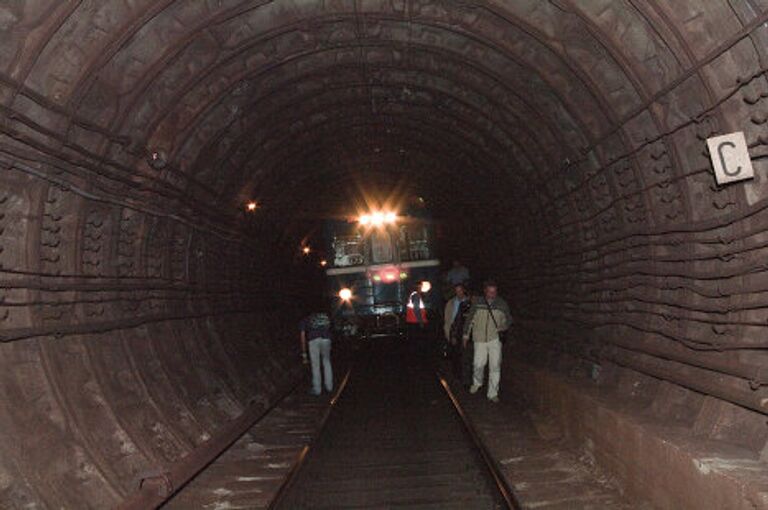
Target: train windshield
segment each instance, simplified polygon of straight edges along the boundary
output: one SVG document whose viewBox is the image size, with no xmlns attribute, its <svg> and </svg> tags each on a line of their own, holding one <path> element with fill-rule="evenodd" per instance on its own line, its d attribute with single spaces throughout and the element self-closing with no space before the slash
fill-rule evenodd
<svg viewBox="0 0 768 510">
<path fill-rule="evenodd" d="M 364 245 L 362 236 L 358 234 L 352 235 L 338 235 L 334 236 L 332 247 L 334 255 L 334 267 L 346 267 L 366 264 L 365 263 Z"/>
<path fill-rule="evenodd" d="M 407 217 L 398 222 L 375 226 L 346 222 L 332 222 L 327 225 L 326 230 L 331 256 L 332 268 L 345 268 L 370 265 L 393 264 L 431 260 L 435 255 L 433 251 L 432 226 L 430 221 L 419 218 Z"/>
<path fill-rule="evenodd" d="M 394 261 L 394 252 L 391 233 L 387 230 L 373 231 L 370 236 L 372 263 L 376 264 L 390 263 Z"/>
<path fill-rule="evenodd" d="M 412 261 L 427 260 L 432 256 L 430 248 L 429 230 L 426 224 L 420 223 L 407 224 L 400 227 L 400 256 L 402 261 Z"/>
</svg>

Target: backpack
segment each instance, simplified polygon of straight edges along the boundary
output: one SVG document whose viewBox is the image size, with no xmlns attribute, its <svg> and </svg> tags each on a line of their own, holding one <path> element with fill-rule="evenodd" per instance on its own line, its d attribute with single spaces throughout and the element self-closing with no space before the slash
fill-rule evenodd
<svg viewBox="0 0 768 510">
<path fill-rule="evenodd" d="M 472 304 L 470 299 L 467 299 L 459 305 L 459 309 L 457 314 L 452 324 L 451 323 L 450 337 L 459 340 L 461 340 L 463 333 L 466 316 L 470 309 Z"/>
</svg>

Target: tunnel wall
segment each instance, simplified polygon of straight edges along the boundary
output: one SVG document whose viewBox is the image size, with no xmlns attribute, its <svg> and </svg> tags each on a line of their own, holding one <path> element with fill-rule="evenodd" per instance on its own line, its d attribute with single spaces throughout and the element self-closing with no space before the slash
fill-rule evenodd
<svg viewBox="0 0 768 510">
<path fill-rule="evenodd" d="M 705 509 L 753 510 L 765 508 L 768 503 L 764 485 L 767 470 L 763 462 L 730 445 L 711 440 L 701 441 L 702 435 L 693 433 L 690 428 L 658 419 L 658 415 L 631 388 L 638 378 L 625 373 L 621 384 L 595 384 L 592 379 L 575 377 L 562 366 L 557 370 L 528 362 L 523 350 L 517 346 L 508 357 L 504 380 L 508 394 L 527 400 L 535 420 L 550 439 L 563 438 L 575 445 L 583 463 L 600 471 L 604 480 L 619 487 L 632 502 L 651 504 L 658 510 Z M 663 398 L 657 398 L 658 404 L 663 403 Z"/>
<path fill-rule="evenodd" d="M 291 308 L 276 295 L 259 303 L 255 249 L 184 223 L 134 208 L 96 200 L 24 171 L 26 163 L 3 159 L 0 198 L 0 265 L 2 272 L 0 311 L 0 431 L 0 505 L 4 508 L 110 508 L 137 487 L 141 478 L 158 473 L 216 434 L 218 429 L 252 405 L 265 406 L 295 378 L 295 333 Z M 36 166 L 38 172 L 54 172 L 48 167 Z"/>
</svg>

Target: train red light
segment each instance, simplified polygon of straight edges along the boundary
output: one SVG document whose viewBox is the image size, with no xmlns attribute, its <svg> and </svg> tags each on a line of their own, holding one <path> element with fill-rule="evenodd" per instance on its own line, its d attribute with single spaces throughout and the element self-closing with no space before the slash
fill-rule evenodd
<svg viewBox="0 0 768 510">
<path fill-rule="evenodd" d="M 397 271 L 393 270 L 389 270 L 385 271 L 382 271 L 381 275 L 382 281 L 389 283 L 393 282 L 398 280 L 399 275 Z"/>
</svg>

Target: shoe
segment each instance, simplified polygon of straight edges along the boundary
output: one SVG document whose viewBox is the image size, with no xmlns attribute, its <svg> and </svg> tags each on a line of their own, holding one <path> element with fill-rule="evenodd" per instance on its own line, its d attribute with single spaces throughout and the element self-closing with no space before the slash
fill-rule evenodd
<svg viewBox="0 0 768 510">
<path fill-rule="evenodd" d="M 471 394 L 475 394 L 479 391 L 480 387 L 480 386 L 475 385 L 471 385 L 469 391 Z"/>
<path fill-rule="evenodd" d="M 499 399 L 498 396 L 493 396 L 495 397 L 489 397 L 488 400 L 492 403 L 499 403 Z"/>
</svg>

